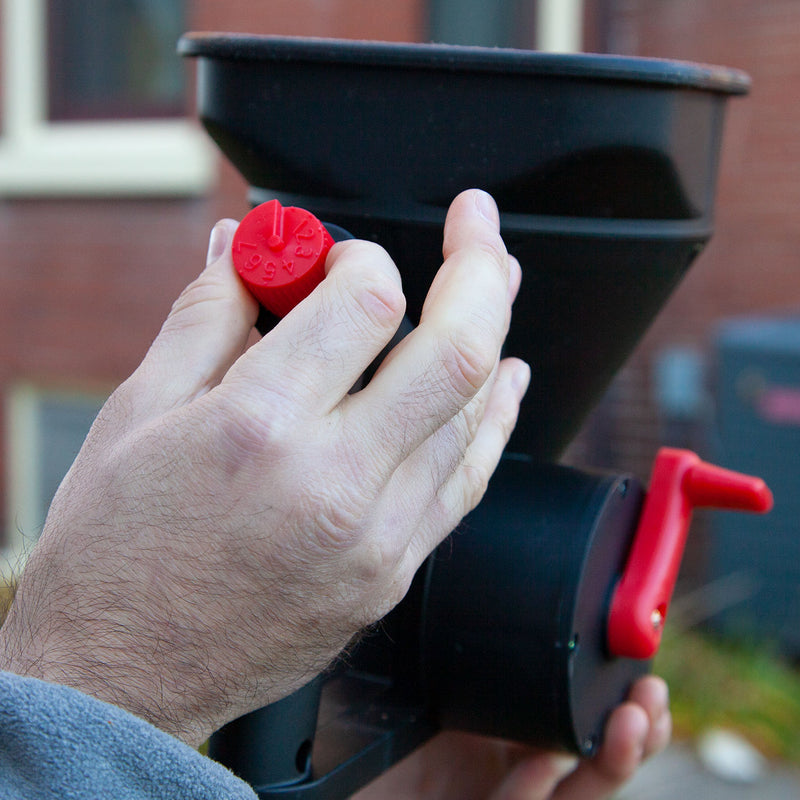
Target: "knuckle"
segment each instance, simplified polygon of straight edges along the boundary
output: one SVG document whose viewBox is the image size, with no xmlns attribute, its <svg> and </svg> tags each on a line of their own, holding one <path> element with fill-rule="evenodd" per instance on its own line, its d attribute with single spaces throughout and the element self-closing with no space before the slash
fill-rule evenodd
<svg viewBox="0 0 800 800">
<path fill-rule="evenodd" d="M 475 401 L 469 403 L 462 409 L 458 415 L 465 435 L 462 447 L 465 448 L 475 439 L 483 417 L 483 404 Z"/>
<path fill-rule="evenodd" d="M 323 553 L 333 555 L 342 551 L 348 552 L 357 549 L 361 535 L 363 505 L 354 492 L 342 487 L 333 495 L 327 490 L 320 491 L 318 487 L 309 486 L 303 489 L 298 498 L 298 510 L 303 518 L 313 520 L 315 540 Z"/>
<path fill-rule="evenodd" d="M 354 620 L 355 625 L 361 626 L 373 624 L 384 617 L 401 602 L 407 593 L 412 578 L 399 574 L 384 577 L 380 583 L 371 587 L 368 600 L 362 603 Z"/>
<path fill-rule="evenodd" d="M 301 522 L 301 527 L 306 530 L 311 528 L 313 547 L 324 558 L 336 563 L 343 559 L 345 563 L 358 565 L 369 548 L 369 511 L 372 499 L 363 481 L 358 478 L 359 468 L 350 462 L 344 448 L 337 448 L 335 453 L 330 450 L 320 452 L 316 468 L 305 470 L 305 474 L 296 481 L 293 487 L 295 515 Z"/>
<path fill-rule="evenodd" d="M 462 468 L 462 505 L 464 514 L 468 513 L 476 507 L 486 493 L 491 475 L 491 471 L 484 465 L 470 464 L 464 464 Z"/>
<path fill-rule="evenodd" d="M 349 505 L 337 497 L 336 501 L 327 505 L 323 513 L 316 507 L 314 544 L 324 556 L 328 565 L 329 580 L 339 585 L 339 592 L 348 610 L 343 613 L 352 629 L 359 629 L 375 622 L 384 616 L 403 598 L 410 583 L 402 567 L 406 548 L 397 538 L 377 531 L 365 524 L 359 503 Z"/>
<path fill-rule="evenodd" d="M 395 282 L 380 274 L 370 273 L 364 275 L 348 288 L 348 293 L 352 299 L 348 298 L 345 306 L 354 325 L 359 329 L 387 329 L 395 327 L 405 310 L 405 299 L 400 288 Z"/>
<path fill-rule="evenodd" d="M 510 272 L 509 255 L 502 237 L 498 234 L 492 236 L 475 239 L 461 246 L 457 252 L 459 258 L 472 265 L 483 265 L 496 270 L 503 279 L 504 284 L 508 283 Z"/>
<path fill-rule="evenodd" d="M 401 555 L 391 541 L 392 537 L 382 537 L 380 540 L 373 538 L 363 544 L 359 549 L 356 571 L 357 579 L 363 586 L 372 588 L 386 586 L 390 581 L 388 580 L 396 568 L 399 559 Z"/>
<path fill-rule="evenodd" d="M 232 476 L 244 472 L 260 474 L 265 458 L 275 461 L 289 457 L 292 449 L 291 426 L 284 414 L 266 414 L 257 410 L 257 407 L 243 401 L 239 403 L 226 405 L 215 415 L 216 421 L 217 443 L 215 449 L 217 461 L 227 475 Z"/>
<path fill-rule="evenodd" d="M 350 552 L 347 560 L 350 589 L 353 596 L 358 599 L 355 605 L 355 613 L 363 616 L 360 622 L 368 624 L 380 618 L 398 603 L 406 593 L 410 578 L 404 569 L 407 553 L 407 544 L 401 537 L 370 528 L 348 542 Z"/>
<path fill-rule="evenodd" d="M 469 327 L 465 326 L 443 338 L 441 358 L 453 388 L 460 396 L 466 399 L 472 398 L 488 380 L 497 359 L 497 350 L 492 337 L 486 330 L 486 325 L 477 324 Z"/>
<path fill-rule="evenodd" d="M 354 317 L 357 324 L 384 327 L 395 324 L 405 311 L 405 301 L 397 269 L 383 248 L 371 242 L 354 241 L 347 243 L 347 250 L 337 261 L 334 270 L 345 298 L 345 305 Z"/>
<path fill-rule="evenodd" d="M 503 240 L 499 234 L 473 244 L 480 255 L 494 263 L 496 267 L 503 275 L 507 276 L 509 272 L 508 253 Z"/>
<path fill-rule="evenodd" d="M 219 313 L 219 305 L 228 301 L 233 306 L 233 299 L 229 297 L 222 280 L 213 274 L 204 273 L 199 277 L 191 282 L 181 293 L 172 305 L 165 327 L 175 326 L 185 322 L 188 312 L 211 303 L 215 303 L 215 312 Z"/>
</svg>

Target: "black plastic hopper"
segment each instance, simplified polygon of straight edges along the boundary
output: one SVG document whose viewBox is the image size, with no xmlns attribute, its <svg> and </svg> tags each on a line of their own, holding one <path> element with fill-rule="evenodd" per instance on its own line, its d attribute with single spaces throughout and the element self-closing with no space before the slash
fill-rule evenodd
<svg viewBox="0 0 800 800">
<path fill-rule="evenodd" d="M 494 195 L 501 210 L 504 238 L 523 266 L 524 278 L 507 345 L 508 352 L 530 361 L 534 376 L 511 448 L 545 460 L 557 457 L 711 234 L 714 193 L 726 98 L 747 91 L 748 77 L 733 70 L 662 61 L 591 55 L 557 55 L 495 49 L 263 37 L 229 34 L 195 35 L 183 38 L 179 51 L 198 58 L 199 114 L 211 136 L 250 184 L 253 203 L 277 197 L 285 204 L 306 207 L 320 218 L 385 246 L 400 267 L 413 322 L 441 257 L 441 226 L 448 203 L 462 188 L 481 187 Z"/>
</svg>

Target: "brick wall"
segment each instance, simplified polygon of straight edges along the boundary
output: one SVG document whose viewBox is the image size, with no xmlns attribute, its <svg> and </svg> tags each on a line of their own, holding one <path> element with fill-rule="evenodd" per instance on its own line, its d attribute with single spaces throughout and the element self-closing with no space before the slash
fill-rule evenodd
<svg viewBox="0 0 800 800">
<path fill-rule="evenodd" d="M 571 451 L 571 460 L 645 473 L 663 430 L 650 397 L 652 360 L 661 348 L 679 343 L 708 348 L 709 335 L 717 318 L 744 312 L 795 307 L 800 301 L 798 200 L 800 193 L 800 107 L 793 96 L 799 91 L 800 53 L 795 34 L 800 27 L 800 2 L 782 0 L 586 0 L 590 48 L 716 62 L 746 69 L 755 79 L 752 96 L 730 104 L 720 183 L 716 236 L 629 363 Z M 246 211 L 245 186 L 230 168 L 222 164 L 220 186 L 207 199 L 171 201 L 0 200 L 0 305 L 0 394 L 16 379 L 81 386 L 112 385 L 125 377 L 140 359 L 178 291 L 201 269 L 208 231 L 219 216 L 239 216 Z M 191 23 L 194 29 L 415 40 L 425 36 L 423 0 L 376 4 L 373 0 L 265 0 L 193 1 Z"/>
<path fill-rule="evenodd" d="M 800 51 L 796 35 L 800 27 L 800 3 L 789 0 L 608 0 L 592 4 L 603 48 L 615 53 L 693 60 L 740 68 L 752 75 L 753 87 L 749 97 L 729 103 L 718 191 L 715 236 L 649 332 L 572 449 L 571 458 L 647 474 L 648 464 L 662 436 L 662 426 L 652 399 L 653 360 L 661 349 L 674 345 L 699 347 L 711 359 L 713 328 L 721 318 L 754 312 L 779 313 L 800 308 L 800 102 Z M 597 442 L 598 430 L 605 438 L 601 447 Z"/>
<path fill-rule="evenodd" d="M 201 269 L 209 228 L 219 216 L 239 216 L 247 210 L 244 183 L 223 163 L 221 185 L 210 197 L 196 200 L 72 200 L 0 201 L 0 229 L 4 250 L 0 271 L 3 337 L 0 352 L 0 381 L 24 374 L 58 380 L 118 381 L 135 366 L 179 289 Z M 269 33 L 407 39 L 418 38 L 423 25 L 418 1 L 378 4 L 365 0 L 343 0 L 321 3 L 310 0 L 274 0 L 255 4 L 247 0 L 219 3 L 201 0 L 192 4 L 191 26 L 205 30 L 238 30 Z"/>
<path fill-rule="evenodd" d="M 235 31 L 261 34 L 314 36 L 338 38 L 382 39 L 388 41 L 417 41 L 422 34 L 425 26 L 424 4 L 418 0 L 394 0 L 390 3 L 378 3 L 373 0 L 277 0 L 255 3 L 250 0 L 228 0 L 224 4 L 213 0 L 192 0 L 192 18 L 195 29 L 202 30 Z"/>
<path fill-rule="evenodd" d="M 247 210 L 244 182 L 221 160 L 219 184 L 209 197 L 191 200 L 0 200 L 0 239 L 3 249 L 0 258 L 0 397 L 6 396 L 10 386 L 19 381 L 70 389 L 110 389 L 126 377 L 140 361 L 177 294 L 202 268 L 209 229 L 220 216 L 241 217 Z M 410 0 L 381 4 L 366 0 L 332 0 L 322 3 L 311 0 L 230 0 L 225 3 L 197 0 L 189 4 L 191 29 L 358 38 L 419 39 L 425 24 L 421 2 Z M 4 519 L 5 492 L 0 488 L 0 520 Z M 5 432 L 0 425 L 0 453 L 5 452 Z M 0 458 L 0 487 L 5 487 L 4 464 Z"/>
</svg>

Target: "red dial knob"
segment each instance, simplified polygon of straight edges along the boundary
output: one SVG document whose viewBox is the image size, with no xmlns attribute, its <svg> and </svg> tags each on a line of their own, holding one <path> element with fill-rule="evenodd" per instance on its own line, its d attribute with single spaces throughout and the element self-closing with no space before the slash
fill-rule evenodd
<svg viewBox="0 0 800 800">
<path fill-rule="evenodd" d="M 308 295 L 324 279 L 326 256 L 334 242 L 327 230 L 315 216 L 304 209 L 293 207 L 283 207 L 278 200 L 273 200 L 256 207 L 242 220 L 233 238 L 232 249 L 234 265 L 250 291 L 264 307 L 279 316 L 283 316 Z"/>
</svg>

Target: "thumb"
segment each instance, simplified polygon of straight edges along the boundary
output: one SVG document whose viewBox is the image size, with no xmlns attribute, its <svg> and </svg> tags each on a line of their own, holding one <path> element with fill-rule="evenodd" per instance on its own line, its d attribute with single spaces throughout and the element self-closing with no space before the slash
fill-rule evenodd
<svg viewBox="0 0 800 800">
<path fill-rule="evenodd" d="M 517 764 L 501 785 L 492 795 L 490 800 L 547 800 L 551 798 L 559 783 L 577 767 L 576 757 L 551 753 L 542 753 L 527 758 Z"/>
<path fill-rule="evenodd" d="M 127 390 L 135 390 L 137 398 L 132 410 L 141 417 L 159 415 L 190 402 L 216 386 L 243 351 L 256 320 L 258 304 L 247 291 L 236 273 L 231 256 L 231 243 L 237 224 L 234 220 L 222 220 L 215 225 L 210 237 L 206 268 L 179 296 L 140 366 L 126 384 Z"/>
</svg>

